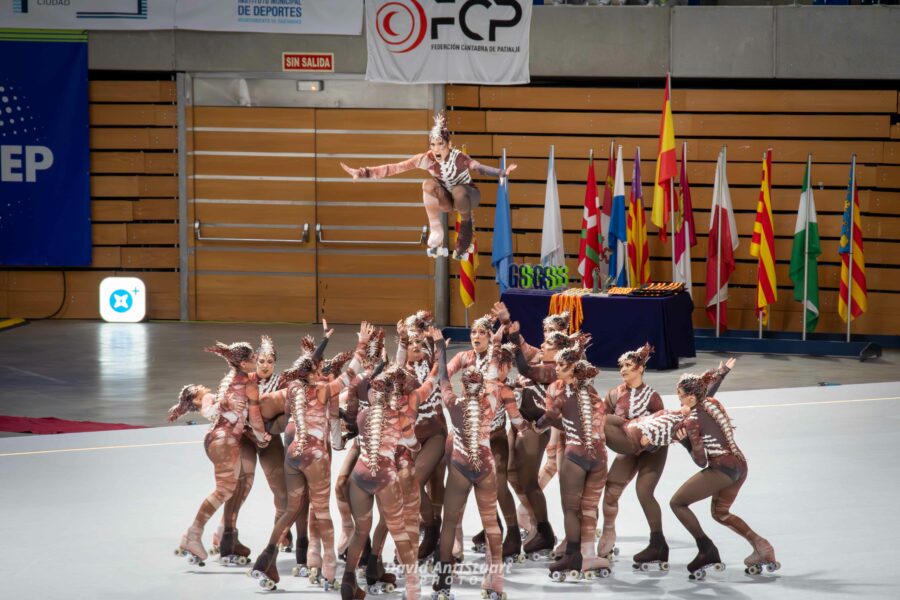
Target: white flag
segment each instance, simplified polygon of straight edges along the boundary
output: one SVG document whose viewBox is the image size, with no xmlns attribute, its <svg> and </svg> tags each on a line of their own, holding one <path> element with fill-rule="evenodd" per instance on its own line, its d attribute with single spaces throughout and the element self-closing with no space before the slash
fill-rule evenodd
<svg viewBox="0 0 900 600">
<path fill-rule="evenodd" d="M 565 265 L 564 247 L 559 198 L 554 163 L 554 147 L 551 146 L 550 152 L 544 210 L 541 247 L 541 265 L 547 265 L 560 266 Z"/>
</svg>

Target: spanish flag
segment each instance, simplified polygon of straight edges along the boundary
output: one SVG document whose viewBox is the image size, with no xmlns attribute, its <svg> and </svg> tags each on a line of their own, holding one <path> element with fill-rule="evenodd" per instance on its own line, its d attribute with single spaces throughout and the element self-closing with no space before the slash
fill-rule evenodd
<svg viewBox="0 0 900 600">
<path fill-rule="evenodd" d="M 473 251 L 459 261 L 460 268 L 459 279 L 460 284 L 459 287 L 460 297 L 465 308 L 468 308 L 475 303 L 475 284 L 476 276 L 475 274 L 479 264 L 477 242 L 475 238 L 475 234 L 473 231 Z M 455 232 L 458 237 L 461 220 L 460 214 L 456 212 L 456 221 Z"/>
<path fill-rule="evenodd" d="M 670 221 L 670 198 L 671 184 L 676 176 L 677 167 L 676 160 L 674 125 L 671 108 L 670 91 L 670 74 L 667 75 L 656 167 L 654 193 L 651 218 L 652 222 L 659 230 L 659 239 L 666 242 L 667 236 L 666 229 Z"/>
<path fill-rule="evenodd" d="M 771 192 L 771 172 L 772 150 L 770 147 L 763 156 L 761 186 L 758 199 L 756 217 L 750 247 L 751 256 L 758 258 L 756 313 L 758 319 L 761 318 L 764 325 L 768 325 L 768 307 L 777 301 L 777 285 L 775 267 L 774 242 L 774 226 L 772 213 Z"/>
</svg>

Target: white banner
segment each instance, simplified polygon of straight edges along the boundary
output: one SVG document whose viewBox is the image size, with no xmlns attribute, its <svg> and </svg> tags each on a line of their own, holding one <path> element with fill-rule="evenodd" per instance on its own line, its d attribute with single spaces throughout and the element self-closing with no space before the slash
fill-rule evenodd
<svg viewBox="0 0 900 600">
<path fill-rule="evenodd" d="M 529 63 L 529 46 L 532 0 L 371 0 L 366 0 L 366 20 L 368 59 L 366 79 L 372 81 L 402 83 L 524 84 L 530 82 Z"/>
<path fill-rule="evenodd" d="M 362 31 L 363 0 L 0 0 L 0 28 L 106 30 L 151 30 L 182 29 L 216 31 L 348 35 L 360 35 Z"/>
<path fill-rule="evenodd" d="M 175 0 L 0 0 L 0 27 L 9 28 L 74 29 L 82 30 L 161 29 L 172 29 L 175 25 Z"/>
<path fill-rule="evenodd" d="M 235 31 L 310 34 L 360 35 L 362 30 L 363 0 L 177 0 L 176 27 L 182 29 L 217 31 Z"/>
</svg>

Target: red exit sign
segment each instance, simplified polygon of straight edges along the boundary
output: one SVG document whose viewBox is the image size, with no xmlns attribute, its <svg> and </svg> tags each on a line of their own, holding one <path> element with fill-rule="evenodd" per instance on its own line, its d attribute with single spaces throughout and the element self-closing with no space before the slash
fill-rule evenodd
<svg viewBox="0 0 900 600">
<path fill-rule="evenodd" d="M 282 54 L 282 63 L 283 71 L 316 72 L 334 72 L 334 57 L 333 53 L 288 53 L 286 52 Z"/>
</svg>

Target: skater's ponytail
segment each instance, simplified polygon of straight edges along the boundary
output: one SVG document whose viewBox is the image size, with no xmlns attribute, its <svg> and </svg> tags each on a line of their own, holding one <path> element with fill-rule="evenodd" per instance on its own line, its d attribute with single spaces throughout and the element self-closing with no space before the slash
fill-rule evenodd
<svg viewBox="0 0 900 600">
<path fill-rule="evenodd" d="M 240 369 L 241 362 L 250 360 L 254 353 L 253 346 L 246 342 L 238 342 L 228 345 L 217 341 L 214 346 L 204 348 L 205 351 L 219 355 L 227 361 L 229 365 L 236 369 Z"/>
<path fill-rule="evenodd" d="M 429 134 L 429 141 L 437 141 L 441 140 L 448 143 L 450 139 L 450 134 L 446 124 L 446 112 L 442 110 L 434 116 L 434 125 Z"/>
<path fill-rule="evenodd" d="M 198 410 L 194 402 L 197 395 L 200 392 L 201 386 L 196 384 L 191 384 L 183 387 L 179 394 L 179 398 L 178 403 L 171 407 L 168 411 L 167 422 L 173 422 L 188 412 L 197 412 Z"/>
</svg>

